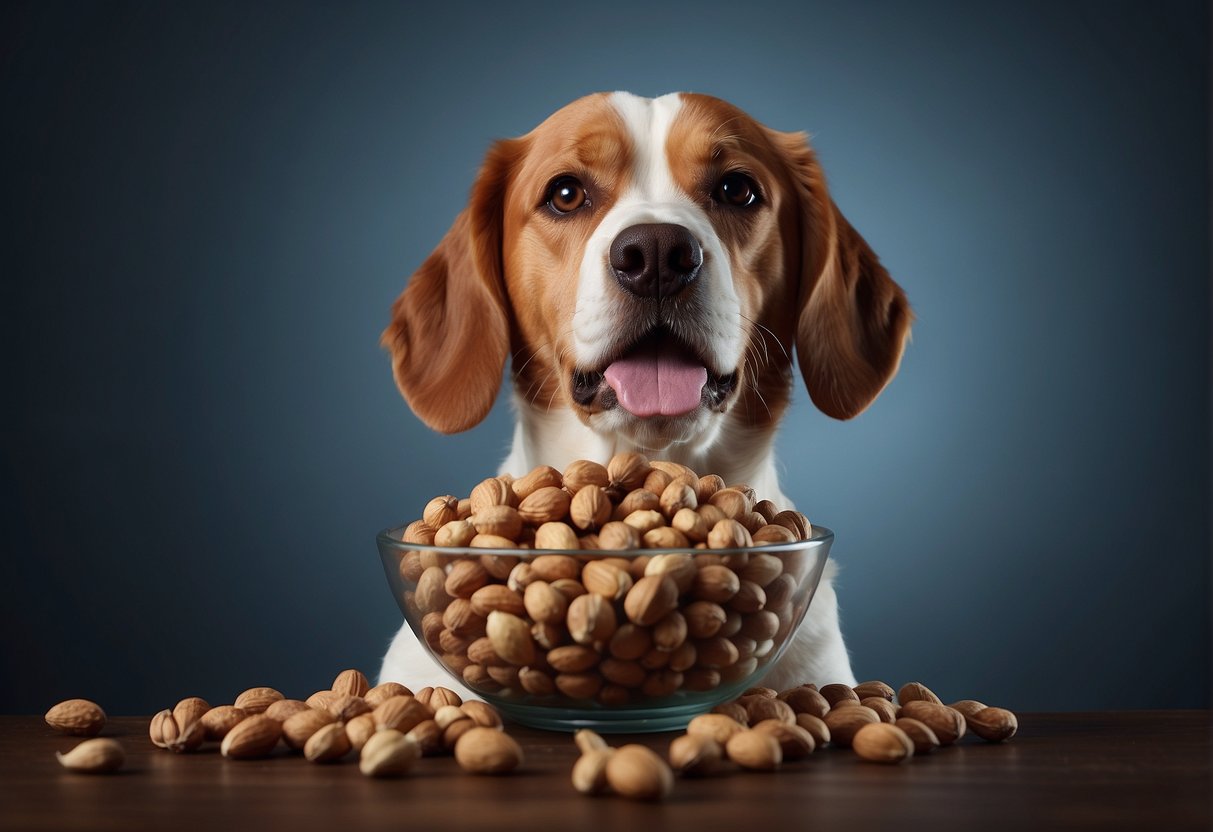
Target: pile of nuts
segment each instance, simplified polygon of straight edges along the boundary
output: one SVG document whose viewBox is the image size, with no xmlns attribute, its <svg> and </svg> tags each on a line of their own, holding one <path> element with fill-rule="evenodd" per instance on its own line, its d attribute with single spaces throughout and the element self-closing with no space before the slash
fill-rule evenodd
<svg viewBox="0 0 1213 832">
<path fill-rule="evenodd" d="M 238 760 L 268 757 L 282 744 L 314 763 L 330 763 L 357 756 L 362 774 L 377 777 L 401 776 L 409 771 L 420 757 L 452 753 L 464 772 L 495 775 L 515 770 L 524 760 L 520 745 L 504 732 L 501 717 L 493 707 L 479 701 L 463 702 L 455 692 L 441 687 L 420 689 L 416 694 L 401 684 L 390 681 L 371 688 L 362 672 L 347 669 L 337 676 L 330 689 L 315 692 L 305 701 L 290 699 L 271 687 L 254 687 L 243 692 L 229 705 L 211 706 L 202 698 L 190 697 L 155 715 L 148 726 L 152 744 L 179 753 L 195 751 L 207 742 L 218 742 L 223 756 Z M 58 759 L 65 767 L 75 771 L 100 773 L 119 769 L 126 758 L 122 746 L 113 739 L 99 738 L 86 741 Z M 47 723 L 65 733 L 92 737 L 101 731 L 106 719 L 99 705 L 78 698 L 58 704 L 45 714 Z"/>
<path fill-rule="evenodd" d="M 896 692 L 884 682 L 872 681 L 852 687 L 842 684 L 804 685 L 781 692 L 768 688 L 751 688 L 739 698 L 692 719 L 685 734 L 671 741 L 666 761 L 647 747 L 632 744 L 614 750 L 593 731 L 580 730 L 573 739 L 582 753 L 572 769 L 572 786 L 583 794 L 613 793 L 633 799 L 658 800 L 671 794 L 675 775 L 698 776 L 722 772 L 730 766 L 753 771 L 775 771 L 786 761 L 799 760 L 828 745 L 851 748 L 861 759 L 881 763 L 898 763 L 954 743 L 969 730 L 986 741 L 999 743 L 1012 737 L 1019 728 L 1015 713 L 973 700 L 963 700 L 947 705 L 921 683 L 910 682 Z"/>
<path fill-rule="evenodd" d="M 700 476 L 684 465 L 621 452 L 604 465 L 580 459 L 561 472 L 543 465 L 518 480 L 505 475 L 483 480 L 464 500 L 451 495 L 435 497 L 401 535 L 405 544 L 499 550 L 559 550 L 526 558 L 498 552 L 482 555 L 416 550 L 403 553 L 398 568 L 408 588 L 404 599 L 432 652 L 472 689 L 491 694 L 506 690 L 535 697 L 559 697 L 614 706 L 669 696 L 680 690 L 703 691 L 750 676 L 789 635 L 805 600 L 794 597 L 811 559 L 800 552 L 740 552 L 736 549 L 809 540 L 813 528 L 799 511 L 779 511 L 744 485 L 727 486 L 718 475 Z M 697 553 L 634 554 L 639 550 L 699 549 Z M 610 554 L 633 549 L 627 557 Z"/>
</svg>

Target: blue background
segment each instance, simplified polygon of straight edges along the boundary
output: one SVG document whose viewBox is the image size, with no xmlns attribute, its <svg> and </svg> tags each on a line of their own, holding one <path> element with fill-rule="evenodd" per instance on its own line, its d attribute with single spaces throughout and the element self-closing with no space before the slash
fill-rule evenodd
<svg viewBox="0 0 1213 832">
<path fill-rule="evenodd" d="M 1209 11 L 1204 3 L 644 3 L 475 5 L 452 2 L 414 9 L 404 4 L 27 4 L 0 9 L 3 401 L 0 494 L 2 539 L 0 711 L 40 712 L 63 696 L 91 696 L 113 713 L 147 713 L 194 693 L 219 704 L 255 683 L 306 696 L 348 665 L 373 671 L 399 620 L 372 544 L 376 530 L 412 517 L 433 493 L 465 492 L 505 456 L 511 421 L 505 398 L 481 427 L 450 439 L 429 433 L 399 399 L 378 341 L 391 302 L 458 212 L 490 140 L 524 132 L 567 101 L 594 90 L 703 91 L 728 99 L 776 129 L 810 130 L 840 207 L 907 291 L 919 319 L 899 376 L 871 410 L 849 424 L 826 419 L 800 391 L 778 440 L 786 490 L 813 519 L 836 529 L 844 628 L 860 679 L 923 680 L 947 698 L 974 697 L 1021 711 L 1207 705 L 1210 691 L 1210 560 Z"/>
</svg>

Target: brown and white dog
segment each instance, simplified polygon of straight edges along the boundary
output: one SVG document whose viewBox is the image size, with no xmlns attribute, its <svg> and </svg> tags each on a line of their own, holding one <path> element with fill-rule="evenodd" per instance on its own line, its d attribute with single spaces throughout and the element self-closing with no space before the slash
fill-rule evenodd
<svg viewBox="0 0 1213 832">
<path fill-rule="evenodd" d="M 510 357 L 516 422 L 512 449 L 499 470 L 519 477 L 540 464 L 562 469 L 576 458 L 606 462 L 616 451 L 635 450 L 750 486 L 783 508 L 791 507 L 777 480 L 773 439 L 793 391 L 792 353 L 815 406 L 830 416 L 847 420 L 864 410 L 897 372 L 912 317 L 905 295 L 832 202 L 821 170 L 804 134 L 772 131 L 725 101 L 699 94 L 671 94 L 652 99 L 620 92 L 587 96 L 562 108 L 525 136 L 494 143 L 473 187 L 469 204 L 396 301 L 382 342 L 392 355 L 395 380 L 412 410 L 430 427 L 446 434 L 472 428 L 490 412 Z M 778 688 L 808 681 L 855 683 L 839 625 L 831 562 L 795 642 L 763 683 Z M 381 666 L 380 678 L 413 685 L 452 684 L 405 625 L 396 635 Z"/>
</svg>

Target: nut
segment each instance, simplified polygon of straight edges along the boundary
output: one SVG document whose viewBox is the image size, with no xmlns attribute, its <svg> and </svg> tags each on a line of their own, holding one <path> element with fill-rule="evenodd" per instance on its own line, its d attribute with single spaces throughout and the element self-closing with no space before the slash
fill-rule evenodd
<svg viewBox="0 0 1213 832">
<path fill-rule="evenodd" d="M 827 684 L 820 689 L 821 696 L 827 701 L 831 708 L 835 707 L 841 702 L 847 701 L 856 703 L 860 702 L 860 698 L 850 686 L 843 684 Z"/>
<path fill-rule="evenodd" d="M 602 658 L 598 651 L 588 646 L 578 644 L 576 645 L 566 645 L 550 650 L 547 654 L 546 659 L 548 664 L 559 673 L 579 673 L 587 671 L 596 666 Z"/>
<path fill-rule="evenodd" d="M 813 738 L 817 747 L 821 748 L 830 742 L 831 738 L 830 731 L 824 720 L 810 713 L 798 713 L 796 719 L 796 724 L 807 731 Z"/>
<path fill-rule="evenodd" d="M 624 600 L 625 613 L 633 623 L 643 626 L 651 626 L 671 612 L 678 606 L 678 589 L 673 579 L 664 575 L 647 575 L 635 583 Z"/>
<path fill-rule="evenodd" d="M 450 494 L 433 498 L 426 506 L 423 512 L 423 521 L 429 528 L 437 530 L 447 523 L 457 519 L 459 499 Z"/>
<path fill-rule="evenodd" d="M 710 713 L 697 716 L 690 721 L 686 730 L 688 735 L 703 736 L 713 739 L 722 746 L 727 746 L 728 741 L 736 734 L 744 730 L 744 726 L 726 715 Z"/>
<path fill-rule="evenodd" d="M 298 712 L 309 709 L 309 705 L 305 702 L 291 699 L 284 699 L 273 702 L 265 711 L 265 715 L 281 723 Z M 177 716 L 178 725 L 184 725 L 188 723 Z"/>
<path fill-rule="evenodd" d="M 747 529 L 740 523 L 733 519 L 726 518 L 721 520 L 712 527 L 707 538 L 707 544 L 709 549 L 730 549 L 747 547 L 753 545 L 751 536 Z"/>
<path fill-rule="evenodd" d="M 587 729 L 581 729 L 575 732 L 573 739 L 579 750 L 584 754 L 594 750 L 606 749 L 608 746 L 604 739 L 594 731 Z"/>
<path fill-rule="evenodd" d="M 626 798 L 646 800 L 660 800 L 669 795 L 673 788 L 673 772 L 662 758 L 646 746 L 631 743 L 618 749 L 606 761 L 606 780 L 616 793 Z"/>
<path fill-rule="evenodd" d="M 687 623 L 688 635 L 693 638 L 700 639 L 713 637 L 719 632 L 727 620 L 727 613 L 720 605 L 709 601 L 694 601 L 683 608 L 682 613 Z"/>
<path fill-rule="evenodd" d="M 939 705 L 943 705 L 942 700 L 928 688 L 920 683 L 916 682 L 911 682 L 902 686 L 898 692 L 898 700 L 900 704 L 904 705 L 909 702 L 916 701 L 924 701 Z"/>
<path fill-rule="evenodd" d="M 188 723 L 178 723 L 181 727 L 175 740 L 167 744 L 168 749 L 176 753 L 190 752 L 198 749 L 205 739 L 206 730 L 198 719 Z"/>
<path fill-rule="evenodd" d="M 598 529 L 610 520 L 613 507 L 604 488 L 597 485 L 589 484 L 577 491 L 572 498 L 569 508 L 569 517 L 573 525 L 579 529 L 588 530 Z"/>
<path fill-rule="evenodd" d="M 569 603 L 567 598 L 545 581 L 537 580 L 527 585 L 523 596 L 525 612 L 535 623 L 562 623 L 566 617 Z"/>
<path fill-rule="evenodd" d="M 363 698 L 342 694 L 338 694 L 329 702 L 328 709 L 333 716 L 342 721 L 347 721 L 359 715 L 371 712 L 372 708 Z"/>
<path fill-rule="evenodd" d="M 456 599 L 470 599 L 476 591 L 485 586 L 489 580 L 489 574 L 485 568 L 480 562 L 473 560 L 462 560 L 453 564 L 450 571 L 446 576 L 443 587 L 446 594 Z"/>
<path fill-rule="evenodd" d="M 547 522 L 536 528 L 534 545 L 536 549 L 574 550 L 581 548 L 576 532 L 568 524 L 561 522 Z"/>
<path fill-rule="evenodd" d="M 891 724 L 895 722 L 897 718 L 897 707 L 888 700 L 882 697 L 869 697 L 862 699 L 860 704 L 876 712 L 882 722 Z"/>
<path fill-rule="evenodd" d="M 531 561 L 532 571 L 536 578 L 555 583 L 563 579 L 576 579 L 581 573 L 581 564 L 576 558 L 568 555 L 541 555 L 536 557 Z"/>
<path fill-rule="evenodd" d="M 352 744 L 344 724 L 339 722 L 333 722 L 319 729 L 306 742 L 303 750 L 305 758 L 310 762 L 318 763 L 335 761 L 346 755 L 351 750 Z"/>
<path fill-rule="evenodd" d="M 424 721 L 433 718 L 435 710 L 415 697 L 402 695 L 391 698 L 380 704 L 372 713 L 376 725 L 381 728 L 388 728 L 397 730 L 403 733 L 407 733 L 414 727 Z"/>
<path fill-rule="evenodd" d="M 436 530 L 434 536 L 434 545 L 448 547 L 468 547 L 477 534 L 476 528 L 469 519 L 452 520 Z"/>
<path fill-rule="evenodd" d="M 603 525 L 598 534 L 598 544 L 600 549 L 611 550 L 621 550 L 638 548 L 641 542 L 640 533 L 630 525 L 621 521 L 612 521 Z"/>
<path fill-rule="evenodd" d="M 432 756 L 442 753 L 446 750 L 443 739 L 443 732 L 433 719 L 428 719 L 413 727 L 406 735 L 418 743 L 423 756 Z"/>
<path fill-rule="evenodd" d="M 123 747 L 115 740 L 107 738 L 86 739 L 67 753 L 56 753 L 56 757 L 62 766 L 72 771 L 87 773 L 103 773 L 115 771 L 121 767 L 125 761 L 125 753 Z"/>
<path fill-rule="evenodd" d="M 243 710 L 232 705 L 222 705 L 209 709 L 199 720 L 203 727 L 205 739 L 209 741 L 219 741 L 237 724 L 248 715 Z"/>
<path fill-rule="evenodd" d="M 587 592 L 600 595 L 609 600 L 617 600 L 624 597 L 633 586 L 633 580 L 629 573 L 616 565 L 606 561 L 592 561 L 586 564 L 581 574 L 581 581 Z"/>
<path fill-rule="evenodd" d="M 913 755 L 915 746 L 910 737 L 899 727 L 887 723 L 879 722 L 862 726 L 855 734 L 850 747 L 863 759 L 881 763 L 900 763 Z"/>
<path fill-rule="evenodd" d="M 571 778 L 574 789 L 583 794 L 596 794 L 605 791 L 607 787 L 606 767 L 615 750 L 605 746 L 584 750 L 573 766 Z"/>
<path fill-rule="evenodd" d="M 70 699 L 57 704 L 47 711 L 44 718 L 47 724 L 63 733 L 70 735 L 90 737 L 100 733 L 106 722 L 106 715 L 99 705 L 89 700 L 81 699 Z M 90 754 L 95 752 L 85 751 Z"/>
<path fill-rule="evenodd" d="M 415 698 L 421 703 L 434 710 L 445 705 L 462 705 L 462 698 L 452 690 L 441 686 L 423 688 L 416 693 Z"/>
<path fill-rule="evenodd" d="M 525 603 L 522 595 L 501 584 L 488 584 L 475 591 L 470 598 L 471 610 L 480 616 L 487 617 L 491 612 L 498 611 L 508 613 L 518 617 L 526 614 Z"/>
<path fill-rule="evenodd" d="M 653 576 L 666 575 L 673 580 L 680 595 L 690 591 L 697 575 L 698 569 L 693 556 L 686 554 L 670 553 L 656 555 L 651 558 L 645 568 L 645 576 Z"/>
<path fill-rule="evenodd" d="M 636 510 L 623 518 L 623 522 L 634 529 L 641 537 L 647 532 L 665 525 L 665 517 L 657 510 Z"/>
<path fill-rule="evenodd" d="M 370 737 L 378 729 L 373 714 L 363 714 L 354 718 L 345 724 L 345 731 L 352 750 L 359 752 Z"/>
<path fill-rule="evenodd" d="M 323 727 L 336 721 L 335 717 L 326 710 L 312 709 L 295 714 L 280 724 L 282 736 L 287 746 L 296 750 L 302 750 L 312 735 Z"/>
<path fill-rule="evenodd" d="M 669 764 L 675 772 L 686 775 L 704 775 L 712 773 L 720 767 L 725 753 L 720 743 L 708 736 L 685 734 L 671 741 L 668 754 Z"/>
<path fill-rule="evenodd" d="M 660 501 L 658 494 L 640 487 L 630 492 L 620 500 L 619 504 L 612 513 L 613 520 L 621 521 L 635 511 L 649 511 L 659 509 Z"/>
<path fill-rule="evenodd" d="M 746 710 L 748 723 L 752 726 L 764 721 L 773 719 L 788 725 L 796 725 L 796 714 L 792 707 L 785 701 L 773 698 L 759 696 L 754 698 L 750 698 L 743 704 Z"/>
<path fill-rule="evenodd" d="M 274 702 L 285 698 L 283 694 L 271 687 L 255 687 L 246 690 L 239 695 L 233 704 L 249 714 L 261 714 Z"/>
<path fill-rule="evenodd" d="M 149 737 L 154 746 L 161 748 L 167 748 L 169 744 L 175 742 L 179 734 L 179 730 L 176 722 L 172 715 L 171 710 L 165 709 L 154 715 L 149 723 Z"/>
<path fill-rule="evenodd" d="M 771 520 L 772 524 L 782 525 L 790 529 L 796 536 L 797 540 L 808 540 L 812 535 L 812 528 L 807 518 L 802 513 L 792 510 L 778 512 Z"/>
<path fill-rule="evenodd" d="M 980 701 L 972 700 L 960 700 L 947 706 L 959 711 L 968 720 L 971 715 L 989 707 Z"/>
<path fill-rule="evenodd" d="M 652 632 L 653 643 L 657 650 L 671 652 L 682 646 L 686 640 L 687 634 L 687 625 L 685 617 L 677 611 L 672 611 L 658 621 L 654 626 Z"/>
<path fill-rule="evenodd" d="M 662 492 L 659 499 L 660 510 L 667 518 L 671 518 L 681 510 L 686 509 L 694 510 L 698 504 L 695 489 L 684 482 L 676 480 L 670 483 Z"/>
<path fill-rule="evenodd" d="M 375 733 L 367 740 L 360 753 L 359 769 L 365 776 L 382 777 L 396 777 L 407 773 L 421 756 L 421 747 L 417 741 L 394 729 L 384 728 Z"/>
<path fill-rule="evenodd" d="M 522 500 L 517 512 L 522 521 L 538 526 L 545 523 L 562 521 L 565 516 L 569 511 L 572 499 L 568 493 L 559 487 L 547 486 L 535 490 Z"/>
<path fill-rule="evenodd" d="M 523 521 L 517 509 L 507 505 L 494 505 L 484 507 L 472 515 L 470 521 L 475 528 L 478 536 L 499 537 L 512 542 L 516 540 L 520 534 L 523 526 Z M 474 537 L 471 545 L 476 545 Z"/>
<path fill-rule="evenodd" d="M 855 704 L 832 709 L 823 720 L 830 732 L 831 742 L 835 745 L 846 747 L 850 746 L 856 733 L 863 727 L 868 724 L 880 723 L 880 717 L 876 712 L 865 706 Z"/>
<path fill-rule="evenodd" d="M 565 469 L 563 476 L 563 485 L 574 495 L 586 487 L 591 485 L 605 489 L 610 483 L 610 476 L 606 468 L 601 464 L 587 460 L 578 460 L 569 464 Z"/>
<path fill-rule="evenodd" d="M 767 733 L 774 737 L 780 746 L 783 759 L 788 760 L 800 759 L 812 753 L 816 747 L 816 741 L 810 732 L 796 724 L 789 724 L 777 719 L 767 719 L 753 725 L 752 730 Z"/>
<path fill-rule="evenodd" d="M 778 740 L 770 732 L 747 729 L 734 734 L 724 746 L 728 758 L 744 768 L 755 770 L 770 771 L 779 767 L 783 758 L 781 746 Z"/>
<path fill-rule="evenodd" d="M 829 702 L 814 688 L 807 686 L 802 686 L 781 692 L 778 697 L 789 704 L 793 711 L 798 714 L 810 714 L 823 719 L 830 709 Z"/>
<path fill-rule="evenodd" d="M 795 534 L 784 526 L 773 524 L 764 524 L 752 531 L 752 539 L 755 545 L 771 543 L 788 543 L 797 541 Z"/>
<path fill-rule="evenodd" d="M 467 717 L 480 726 L 500 729 L 502 725 L 502 718 L 495 708 L 481 701 L 472 700 L 463 703 L 460 707 Z"/>
<path fill-rule="evenodd" d="M 573 640 L 581 644 L 588 644 L 609 639 L 615 631 L 617 624 L 614 608 L 602 596 L 594 594 L 586 594 L 576 597 L 570 604 L 566 618 L 568 630 Z"/>
<path fill-rule="evenodd" d="M 521 478 L 514 481 L 511 485 L 515 495 L 520 501 L 524 501 L 530 495 L 541 488 L 552 487 L 560 488 L 563 482 L 561 472 L 549 466 L 538 466 Z"/>
<path fill-rule="evenodd" d="M 503 731 L 488 727 L 475 726 L 465 731 L 454 745 L 454 754 L 457 762 L 464 771 L 475 774 L 499 774 L 511 772 L 523 763 L 523 751 L 516 741 Z"/>
<path fill-rule="evenodd" d="M 223 756 L 235 759 L 248 759 L 266 756 L 274 749 L 283 735 L 283 729 L 281 724 L 263 714 L 255 714 L 243 720 L 230 730 L 223 739 L 220 749 Z"/>
<path fill-rule="evenodd" d="M 692 594 L 696 599 L 721 604 L 731 599 L 740 590 L 740 581 L 736 573 L 723 565 L 715 564 L 710 564 L 699 568 L 692 587 Z"/>
<path fill-rule="evenodd" d="M 633 452 L 622 452 L 614 455 L 606 466 L 609 479 L 609 488 L 617 490 L 621 493 L 627 493 L 640 488 L 650 472 L 652 468 L 647 458 L 641 454 Z"/>
<path fill-rule="evenodd" d="M 881 681 L 868 681 L 854 686 L 853 691 L 861 700 L 872 697 L 880 697 L 892 702 L 896 693 L 892 687 Z"/>
<path fill-rule="evenodd" d="M 923 723 L 935 733 L 941 745 L 951 745 L 964 735 L 966 728 L 966 720 L 960 712 L 943 705 L 923 700 L 913 700 L 902 705 L 899 716 L 915 719 Z"/>
<path fill-rule="evenodd" d="M 474 487 L 469 497 L 471 510 L 473 516 L 492 506 L 507 506 L 516 505 L 518 498 L 514 493 L 511 486 L 499 478 L 491 477 L 482 481 Z"/>
<path fill-rule="evenodd" d="M 894 725 L 902 730 L 912 741 L 915 755 L 928 753 L 939 746 L 940 742 L 933 731 L 921 721 L 906 717 L 896 719 Z"/>
<path fill-rule="evenodd" d="M 517 666 L 524 666 L 533 663 L 535 659 L 534 643 L 531 636 L 531 629 L 527 621 L 515 615 L 499 611 L 492 611 L 488 616 L 486 631 L 494 650 L 504 661 Z"/>
<path fill-rule="evenodd" d="M 713 474 L 709 474 L 699 478 L 696 485 L 696 491 L 698 502 L 702 504 L 708 503 L 711 496 L 721 489 L 725 488 L 725 482 L 719 475 Z"/>
<path fill-rule="evenodd" d="M 990 742 L 1001 742 L 1014 736 L 1018 728 L 1018 723 L 1016 715 L 1008 710 L 996 707 L 988 707 L 973 714 L 967 718 L 967 724 L 977 736 Z"/>
</svg>

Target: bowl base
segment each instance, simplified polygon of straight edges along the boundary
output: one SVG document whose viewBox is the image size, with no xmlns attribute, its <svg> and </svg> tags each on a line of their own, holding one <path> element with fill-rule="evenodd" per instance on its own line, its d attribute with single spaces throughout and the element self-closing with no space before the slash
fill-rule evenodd
<svg viewBox="0 0 1213 832">
<path fill-rule="evenodd" d="M 633 733 L 652 733 L 684 730 L 692 718 L 711 710 L 712 702 L 695 702 L 679 706 L 648 709 L 593 710 L 570 708 L 534 707 L 510 704 L 497 700 L 493 703 L 504 718 L 524 726 L 567 733 L 583 729 L 589 729 L 602 734 Z"/>
</svg>

